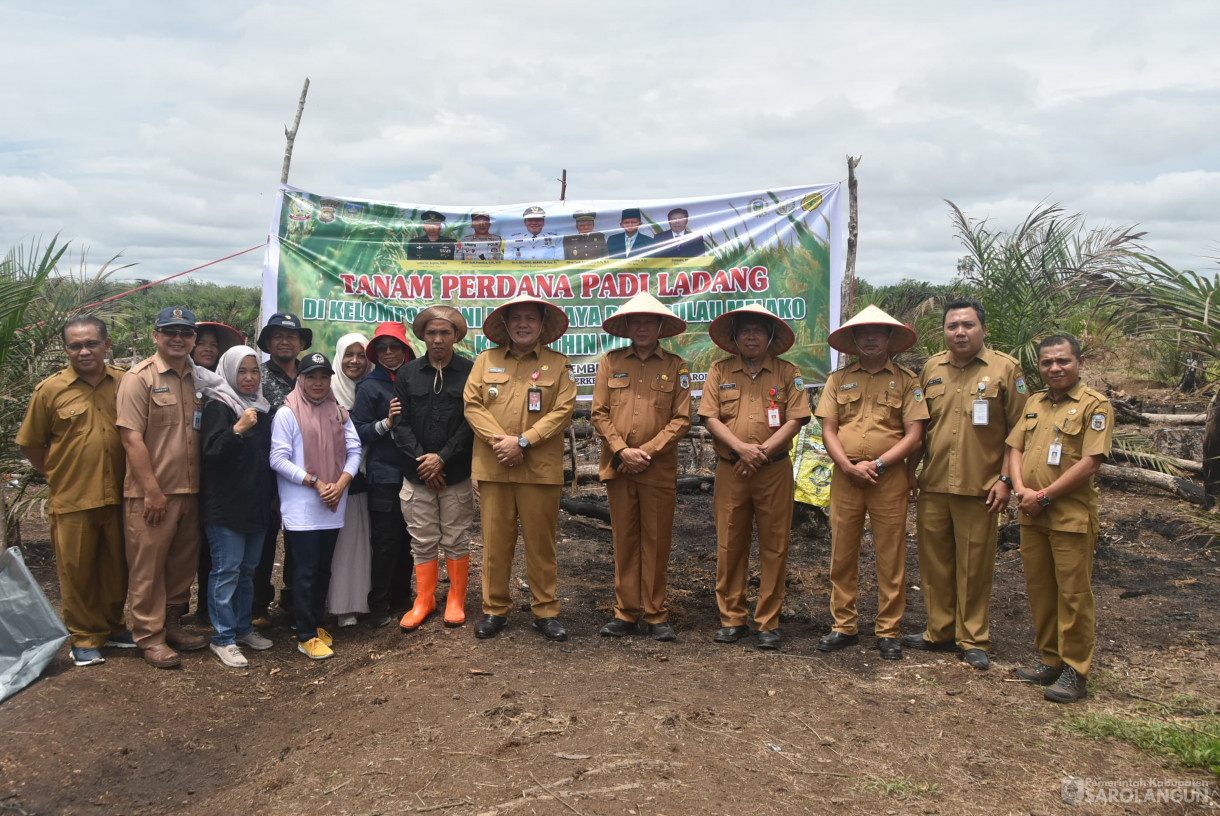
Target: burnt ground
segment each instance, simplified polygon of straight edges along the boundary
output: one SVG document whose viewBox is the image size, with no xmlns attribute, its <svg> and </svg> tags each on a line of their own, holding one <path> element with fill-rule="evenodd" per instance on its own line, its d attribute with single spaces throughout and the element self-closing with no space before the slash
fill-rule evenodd
<svg viewBox="0 0 1220 816">
<path fill-rule="evenodd" d="M 709 494 L 680 493 L 669 595 L 678 642 L 600 638 L 596 630 L 610 615 L 613 582 L 610 530 L 601 522 L 562 514 L 560 526 L 560 589 L 570 641 L 550 644 L 529 627 L 528 591 L 518 586 L 519 608 L 498 640 L 476 641 L 471 628 L 479 612 L 477 547 L 464 627 L 447 629 L 436 615 L 414 634 L 359 627 L 335 631 L 337 658 L 315 664 L 296 652 L 289 629 L 275 628 L 273 650 L 249 653 L 249 670 L 226 670 L 208 651 L 186 654 L 179 670 L 146 667 L 136 651 L 108 651 L 105 666 L 75 669 L 64 648 L 41 679 L 0 706 L 0 811 L 24 814 L 562 814 L 830 813 L 875 814 L 1181 813 L 1196 812 L 1183 805 L 1066 806 L 1059 795 L 1061 778 L 1209 780 L 1214 797 L 1220 783 L 1205 771 L 1182 769 L 1117 740 L 1096 741 L 1062 729 L 1068 715 L 1128 709 L 1139 700 L 1220 699 L 1216 656 L 1220 638 L 1220 548 L 1179 535 L 1184 508 L 1171 499 L 1105 486 L 1095 571 L 1098 653 L 1088 702 L 1065 708 L 1043 701 L 1039 690 L 1013 680 L 1012 669 L 1036 660 L 1019 553 L 1001 543 L 992 609 L 995 651 L 990 672 L 973 671 L 952 656 L 907 651 L 904 661 L 880 661 L 870 632 L 876 601 L 867 541 L 861 579 L 861 645 L 832 655 L 816 652 L 815 640 L 829 629 L 829 538 L 813 523 L 793 531 L 782 653 L 761 653 L 750 640 L 728 646 L 713 644 L 715 544 Z M 44 527 L 32 518 L 25 528 L 27 560 L 55 603 L 59 591 Z M 908 601 L 904 632 L 919 632 L 924 619 L 913 535 L 908 543 Z"/>
</svg>

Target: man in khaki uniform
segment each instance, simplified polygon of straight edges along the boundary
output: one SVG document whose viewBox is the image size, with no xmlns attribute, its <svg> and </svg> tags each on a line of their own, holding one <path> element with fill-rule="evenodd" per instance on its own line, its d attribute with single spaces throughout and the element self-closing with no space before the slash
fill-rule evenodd
<svg viewBox="0 0 1220 816">
<path fill-rule="evenodd" d="M 563 481 L 563 433 L 572 420 L 577 390 L 566 356 L 545 347 L 563 335 L 569 323 L 565 312 L 546 301 L 522 295 L 504 303 L 485 318 L 482 331 L 497 347 L 486 350 L 475 360 L 463 393 L 466 418 L 474 433 L 472 475 L 479 485 L 483 539 L 483 619 L 474 627 L 477 638 L 492 638 L 505 626 L 511 606 L 510 577 L 519 520 L 525 545 L 527 576 L 532 596 L 533 626 L 549 640 L 566 641 L 566 632 L 558 620 L 556 532 Z"/>
<path fill-rule="evenodd" d="M 792 440 L 811 416 L 799 368 L 778 357 L 796 342 L 792 329 L 762 306 L 750 305 L 722 314 L 708 327 L 711 340 L 734 355 L 714 362 L 704 384 L 699 413 L 713 438 L 718 460 L 715 479 L 714 506 L 718 544 L 716 595 L 722 627 L 713 636 L 717 643 L 733 643 L 748 633 L 746 597 L 752 526 L 757 522 L 760 577 L 759 598 L 753 615 L 759 628 L 756 645 L 761 650 L 777 650 L 781 644 L 779 620 L 783 600 L 794 494 L 793 469 L 788 455 Z"/>
<path fill-rule="evenodd" d="M 925 632 L 903 636 L 904 646 L 935 651 L 961 651 L 964 662 L 979 670 L 989 668 L 989 610 L 994 574 L 999 513 L 1007 506 L 1011 487 L 1004 441 L 1020 420 L 1027 390 L 1019 362 L 1013 357 L 985 347 L 985 310 L 976 299 L 958 299 L 946 303 L 943 314 L 943 331 L 947 350 L 928 359 L 919 377 L 930 417 L 925 434 L 922 471 L 916 487 L 914 480 L 918 457 L 908 459 L 908 476 L 918 493 L 917 536 L 921 579 L 928 620 Z"/>
<path fill-rule="evenodd" d="M 1039 345 L 1039 371 L 1048 388 L 1031 395 L 1024 408 L 1026 417 L 1008 436 L 1010 468 L 1019 505 L 1022 559 L 1041 663 L 1034 669 L 1017 669 L 1018 678 L 1047 687 L 1043 696 L 1052 702 L 1069 703 L 1084 698 L 1095 645 L 1094 602 L 1091 586 L 1093 554 L 1099 527 L 1097 492 L 1092 479 L 1112 447 L 1113 413 L 1109 400 L 1080 381 L 1080 345 L 1071 335 L 1061 334 L 1044 338 Z"/>
<path fill-rule="evenodd" d="M 179 665 L 180 659 L 174 648 L 185 650 L 203 649 L 210 637 L 184 629 L 178 619 L 185 613 L 196 568 L 201 532 L 198 505 L 200 469 L 200 430 L 203 400 L 189 356 L 195 342 L 195 313 L 180 306 L 160 310 L 155 323 L 156 355 L 136 365 L 121 381 L 117 395 L 117 424 L 128 461 L 124 489 L 124 510 L 133 635 L 147 662 L 161 669 Z"/>
<path fill-rule="evenodd" d="M 121 491 L 125 470 L 124 453 L 115 424 L 115 398 L 124 370 L 104 363 L 111 344 L 105 323 L 94 316 L 71 318 L 60 331 L 70 366 L 37 384 L 15 441 L 36 470 L 46 475 L 50 490 L 49 511 L 51 536 L 55 550 L 64 621 L 70 635 L 72 657 L 77 667 L 104 663 L 101 646 L 129 648 L 135 645 L 123 621 L 128 582 L 122 532 Z"/>
<path fill-rule="evenodd" d="M 637 630 L 662 642 L 676 639 L 665 604 L 668 566 L 676 501 L 677 446 L 691 426 L 690 375 L 684 359 L 659 347 L 659 338 L 681 334 L 687 325 L 648 292 L 640 292 L 601 324 L 605 333 L 633 340 L 630 347 L 606 352 L 599 364 L 594 387 L 591 422 L 602 440 L 599 476 L 606 488 L 609 501 L 615 558 L 615 617 L 599 629 L 602 636 L 618 637 Z"/>
<path fill-rule="evenodd" d="M 857 360 L 830 374 L 815 413 L 822 421 L 824 444 L 835 465 L 832 478 L 830 516 L 832 530 L 831 603 L 833 630 L 816 644 L 820 651 L 834 651 L 858 643 L 857 608 L 860 547 L 866 513 L 872 523 L 878 590 L 878 611 L 874 622 L 879 652 L 883 659 L 902 659 L 899 626 L 905 606 L 905 546 L 907 503 L 906 457 L 918 450 L 928 411 L 915 373 L 893 361 L 892 356 L 911 347 L 917 339 L 914 331 L 871 304 L 829 336 L 828 343 L 838 351 L 857 356 Z"/>
</svg>

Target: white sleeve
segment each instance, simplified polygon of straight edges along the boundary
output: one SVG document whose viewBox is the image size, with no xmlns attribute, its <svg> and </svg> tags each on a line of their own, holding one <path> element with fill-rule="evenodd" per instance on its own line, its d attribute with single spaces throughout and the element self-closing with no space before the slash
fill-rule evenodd
<svg viewBox="0 0 1220 816">
<path fill-rule="evenodd" d="M 293 484 L 301 485 L 308 474 L 292 461 L 293 453 L 301 444 L 300 431 L 294 415 L 290 409 L 285 406 L 279 409 L 273 419 L 270 455 L 270 465 L 275 472 Z"/>
<path fill-rule="evenodd" d="M 346 452 L 346 459 L 343 471 L 347 473 L 354 478 L 360 467 L 362 456 L 361 442 L 350 418 L 345 422 L 344 429 Z"/>
</svg>

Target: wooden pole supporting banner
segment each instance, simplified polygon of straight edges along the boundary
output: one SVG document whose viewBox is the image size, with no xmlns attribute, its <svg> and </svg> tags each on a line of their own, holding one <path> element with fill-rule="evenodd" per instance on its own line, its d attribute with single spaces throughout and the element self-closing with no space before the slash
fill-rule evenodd
<svg viewBox="0 0 1220 816">
<path fill-rule="evenodd" d="M 293 147 L 298 130 L 310 83 L 310 80 L 306 77 L 299 100 L 293 125 L 291 129 L 285 127 L 286 146 L 280 181 L 281 184 L 286 184 L 288 180 Z"/>
</svg>

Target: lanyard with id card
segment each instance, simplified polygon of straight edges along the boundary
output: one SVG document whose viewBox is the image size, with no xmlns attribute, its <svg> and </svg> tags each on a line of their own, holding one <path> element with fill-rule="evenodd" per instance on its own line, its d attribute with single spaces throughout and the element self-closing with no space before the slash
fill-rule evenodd
<svg viewBox="0 0 1220 816">
<path fill-rule="evenodd" d="M 1062 447 L 1059 427 L 1055 424 L 1055 440 L 1048 448 L 1047 464 L 1050 466 L 1059 466 L 1061 461 Z"/>
<path fill-rule="evenodd" d="M 769 389 L 770 404 L 767 410 L 767 423 L 769 428 L 774 429 L 781 427 L 780 412 L 775 402 L 775 398 L 777 394 L 777 389 L 773 387 Z"/>
<path fill-rule="evenodd" d="M 541 412 L 542 408 L 542 392 L 536 383 L 541 373 L 536 368 L 531 375 L 531 380 L 536 385 L 528 389 L 528 396 L 527 403 L 529 412 Z"/>
<path fill-rule="evenodd" d="M 201 392 L 196 392 L 196 407 L 193 413 L 192 426 L 193 430 L 200 430 L 202 423 L 202 410 L 199 406 L 199 401 L 203 396 Z"/>
<path fill-rule="evenodd" d="M 973 409 L 972 414 L 974 426 L 985 426 L 989 424 L 989 402 L 983 396 L 987 384 L 981 381 L 978 385 L 978 398 L 973 401 Z"/>
</svg>

